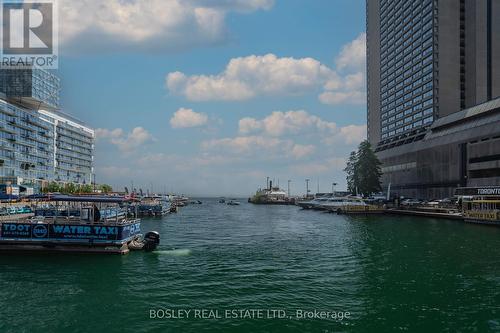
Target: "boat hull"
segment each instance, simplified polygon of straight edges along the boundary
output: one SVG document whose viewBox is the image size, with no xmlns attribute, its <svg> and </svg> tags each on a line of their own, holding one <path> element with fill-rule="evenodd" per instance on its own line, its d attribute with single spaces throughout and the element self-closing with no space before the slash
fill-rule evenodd
<svg viewBox="0 0 500 333">
<path fill-rule="evenodd" d="M 129 222 L 115 225 L 111 224 L 88 224 L 74 223 L 70 224 L 23 222 L 4 222 L 0 223 L 0 251 L 30 251 L 104 253 L 125 254 L 129 252 L 128 243 L 137 237 L 140 233 L 140 220 L 134 220 Z"/>
<path fill-rule="evenodd" d="M 59 243 L 61 244 L 39 243 L 28 243 L 16 241 L 14 242 L 10 242 L 0 241 L 0 252 L 19 252 L 30 253 L 34 252 L 55 253 L 75 253 L 116 254 L 123 255 L 127 254 L 131 251 L 126 244 L 123 244 L 115 246 L 95 246 L 71 244 Z"/>
</svg>

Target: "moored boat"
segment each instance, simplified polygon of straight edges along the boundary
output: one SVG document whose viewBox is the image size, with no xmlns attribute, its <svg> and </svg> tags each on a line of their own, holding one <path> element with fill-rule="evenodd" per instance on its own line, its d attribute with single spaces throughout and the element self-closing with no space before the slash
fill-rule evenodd
<svg viewBox="0 0 500 333">
<path fill-rule="evenodd" d="M 133 242 L 142 245 L 141 249 L 152 250 L 159 244 L 159 235 L 155 233 L 148 233 L 143 239 L 141 233 L 141 221 L 137 218 L 129 218 L 121 211 L 126 211 L 125 207 L 129 201 L 121 197 L 88 197 L 57 195 L 41 198 L 41 203 L 45 204 L 50 203 L 53 207 L 54 216 L 42 216 L 36 214 L 28 218 L 14 219 L 0 222 L 0 250 L 11 251 L 77 252 L 94 253 L 108 253 L 125 254 L 130 251 L 129 245 Z M 66 214 L 58 214 L 66 210 Z"/>
<path fill-rule="evenodd" d="M 298 201 L 297 200 L 296 205 L 304 209 L 324 209 L 320 207 L 322 206 L 321 205 L 326 202 L 330 198 L 324 197 L 318 197 L 320 198 L 315 198 L 310 200 Z"/>
<path fill-rule="evenodd" d="M 482 187 L 460 188 L 456 189 L 455 194 L 458 197 L 461 204 L 463 217 L 465 222 L 483 224 L 496 225 L 500 225 L 500 187 L 496 186 L 497 187 Z"/>
</svg>

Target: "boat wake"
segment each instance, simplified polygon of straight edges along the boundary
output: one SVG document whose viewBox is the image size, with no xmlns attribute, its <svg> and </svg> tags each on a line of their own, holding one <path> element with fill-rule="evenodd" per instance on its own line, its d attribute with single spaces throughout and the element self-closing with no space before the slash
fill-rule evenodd
<svg viewBox="0 0 500 333">
<path fill-rule="evenodd" d="M 180 256 L 187 256 L 191 255 L 192 251 L 189 249 L 172 249 L 168 250 L 157 250 L 152 253 L 154 253 L 160 255 Z"/>
</svg>

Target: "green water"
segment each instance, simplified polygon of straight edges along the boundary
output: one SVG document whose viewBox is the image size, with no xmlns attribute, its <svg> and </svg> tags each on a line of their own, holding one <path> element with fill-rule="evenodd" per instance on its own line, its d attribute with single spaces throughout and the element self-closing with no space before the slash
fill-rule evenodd
<svg viewBox="0 0 500 333">
<path fill-rule="evenodd" d="M 353 218 L 312 211 L 304 211 L 292 206 L 253 206 L 248 204 L 232 207 L 205 200 L 204 204 L 184 208 L 179 214 L 143 221 L 143 230 L 158 230 L 162 237 L 162 245 L 157 253 L 135 253 L 125 256 L 0 254 L 0 332 L 315 332 L 500 332 L 500 228 L 463 224 L 451 221 L 401 217 L 363 217 Z M 288 316 L 284 319 L 233 319 L 224 317 L 217 319 L 150 319 L 150 309 L 217 310 L 223 315 L 226 309 L 283 309 Z M 305 320 L 294 318 L 297 309 L 350 312 L 350 318 L 342 320 L 310 319 Z"/>
</svg>

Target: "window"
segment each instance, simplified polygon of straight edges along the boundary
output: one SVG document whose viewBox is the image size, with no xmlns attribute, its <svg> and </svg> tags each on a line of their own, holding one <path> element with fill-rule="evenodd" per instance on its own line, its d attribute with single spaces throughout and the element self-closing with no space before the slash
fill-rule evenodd
<svg viewBox="0 0 500 333">
<path fill-rule="evenodd" d="M 432 62 L 433 58 L 433 55 L 431 55 L 429 56 L 422 61 L 423 65 L 425 65 L 431 62 Z"/>
</svg>

